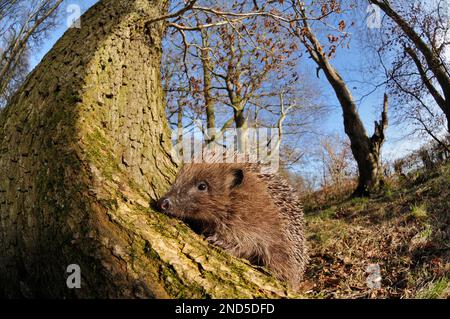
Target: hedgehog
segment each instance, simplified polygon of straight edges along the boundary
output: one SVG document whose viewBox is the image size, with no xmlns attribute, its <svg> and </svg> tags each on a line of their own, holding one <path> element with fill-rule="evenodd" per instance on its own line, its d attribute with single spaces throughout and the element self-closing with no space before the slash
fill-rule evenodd
<svg viewBox="0 0 450 319">
<path fill-rule="evenodd" d="M 308 258 L 305 244 L 303 211 L 294 189 L 277 173 L 263 173 L 259 164 L 251 163 L 232 163 L 202 162 L 184 164 L 178 174 L 175 181 L 167 193 L 158 200 L 157 207 L 161 212 L 182 220 L 196 232 L 206 237 L 207 241 L 227 251 L 237 257 L 246 259 L 253 265 L 265 267 L 281 280 L 288 283 L 291 289 L 298 290 Z"/>
</svg>

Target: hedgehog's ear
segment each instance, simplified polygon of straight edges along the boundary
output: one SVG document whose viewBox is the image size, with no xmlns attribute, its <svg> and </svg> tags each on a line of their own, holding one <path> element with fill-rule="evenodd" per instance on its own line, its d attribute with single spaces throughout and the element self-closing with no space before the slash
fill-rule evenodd
<svg viewBox="0 0 450 319">
<path fill-rule="evenodd" d="M 244 177 L 244 171 L 241 169 L 233 169 L 231 173 L 232 173 L 232 179 L 230 184 L 230 188 L 233 188 L 241 185 L 243 181 Z"/>
</svg>

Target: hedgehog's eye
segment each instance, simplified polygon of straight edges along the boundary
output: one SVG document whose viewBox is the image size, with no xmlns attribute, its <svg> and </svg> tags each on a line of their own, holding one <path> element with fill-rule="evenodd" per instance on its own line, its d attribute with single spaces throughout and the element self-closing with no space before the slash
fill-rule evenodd
<svg viewBox="0 0 450 319">
<path fill-rule="evenodd" d="M 206 188 L 208 188 L 206 183 L 204 182 L 200 182 L 197 187 L 199 189 L 197 190 L 204 191 L 208 189 Z"/>
</svg>

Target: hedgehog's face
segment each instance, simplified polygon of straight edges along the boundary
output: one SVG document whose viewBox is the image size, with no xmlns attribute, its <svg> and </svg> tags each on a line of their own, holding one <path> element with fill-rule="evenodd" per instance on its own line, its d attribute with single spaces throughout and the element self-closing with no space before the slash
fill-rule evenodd
<svg viewBox="0 0 450 319">
<path fill-rule="evenodd" d="M 238 168 L 234 168 L 229 165 L 223 164 L 188 164 L 182 168 L 170 190 L 158 201 L 158 208 L 163 212 L 182 219 L 213 222 L 214 220 L 224 218 L 232 199 L 231 193 L 235 187 L 240 186 L 244 178 L 244 173 L 242 169 Z"/>
</svg>

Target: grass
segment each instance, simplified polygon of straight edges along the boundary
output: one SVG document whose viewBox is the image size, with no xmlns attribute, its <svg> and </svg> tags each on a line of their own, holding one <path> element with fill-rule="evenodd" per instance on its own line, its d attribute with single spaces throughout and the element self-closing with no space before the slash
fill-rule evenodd
<svg viewBox="0 0 450 319">
<path fill-rule="evenodd" d="M 336 213 L 334 209 L 333 208 L 329 208 L 324 210 L 319 213 L 319 218 L 325 219 L 329 219 L 335 217 L 336 215 Z"/>
<path fill-rule="evenodd" d="M 421 219 L 425 219 L 428 217 L 427 208 L 426 204 L 423 203 L 418 205 L 413 205 L 411 209 L 411 215 L 415 218 L 421 220 Z"/>
<path fill-rule="evenodd" d="M 433 282 L 428 283 L 426 286 L 417 293 L 416 298 L 421 299 L 437 299 L 442 297 L 443 296 L 449 296 L 450 294 L 450 280 L 448 277 L 444 277 L 437 280 Z"/>
<path fill-rule="evenodd" d="M 420 172 L 407 179 L 390 181 L 389 190 L 371 198 L 357 199 L 348 199 L 348 195 L 332 201 L 312 202 L 305 203 L 305 213 L 307 225 L 307 235 L 311 260 L 307 269 L 303 291 L 312 298 L 450 298 L 450 292 L 450 213 L 450 164 L 446 164 L 432 172 Z M 367 276 L 366 269 L 369 264 L 379 265 L 381 279 L 381 289 L 370 289 L 366 283 Z"/>
</svg>

